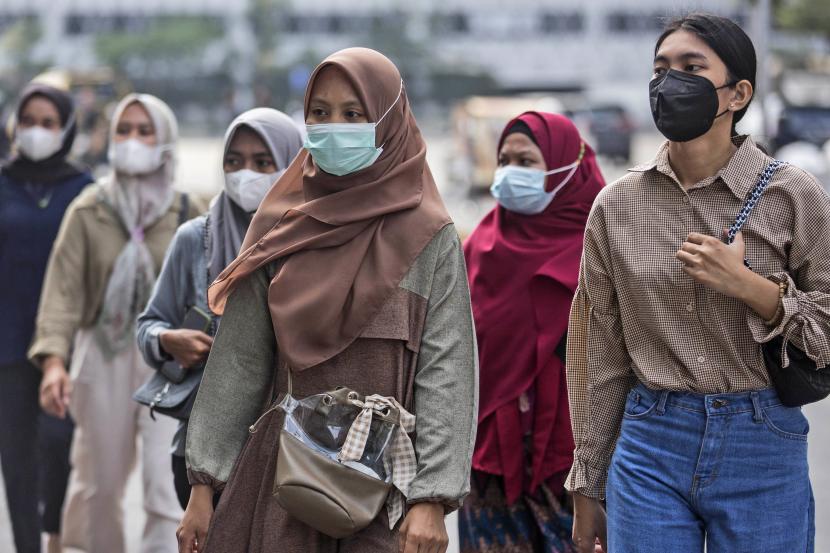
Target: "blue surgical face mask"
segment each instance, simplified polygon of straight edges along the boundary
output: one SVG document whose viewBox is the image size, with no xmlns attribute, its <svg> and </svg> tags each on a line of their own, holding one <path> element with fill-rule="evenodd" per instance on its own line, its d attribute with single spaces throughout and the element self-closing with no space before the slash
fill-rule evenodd
<svg viewBox="0 0 830 553">
<path fill-rule="evenodd" d="M 384 146 L 376 147 L 376 128 L 396 104 L 402 95 L 403 81 L 401 81 L 401 89 L 395 101 L 376 122 L 364 123 L 335 123 L 306 125 L 307 135 L 304 141 L 304 148 L 309 151 L 316 165 L 327 173 L 338 176 L 342 176 L 356 172 L 372 165 L 382 153 Z"/>
<path fill-rule="evenodd" d="M 490 189 L 491 193 L 501 206 L 510 211 L 527 215 L 538 214 L 545 210 L 557 194 L 569 181 L 575 173 L 584 155 L 584 143 L 580 150 L 579 158 L 574 163 L 546 172 L 538 169 L 509 165 L 501 167 L 496 170 L 493 183 Z M 548 175 L 561 173 L 566 171 L 570 172 L 557 187 L 550 192 L 545 191 L 545 183 Z"/>
</svg>

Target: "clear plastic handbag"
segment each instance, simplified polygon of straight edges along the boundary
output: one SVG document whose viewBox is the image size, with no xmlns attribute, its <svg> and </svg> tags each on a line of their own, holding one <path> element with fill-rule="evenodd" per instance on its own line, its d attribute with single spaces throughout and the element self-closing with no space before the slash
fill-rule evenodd
<svg viewBox="0 0 830 553">
<path fill-rule="evenodd" d="M 376 395 L 365 397 L 350 389 L 341 387 L 332 391 L 299 399 L 292 395 L 289 375 L 289 392 L 271 409 L 278 408 L 286 413 L 279 438 L 279 447 L 273 493 L 280 505 L 291 515 L 321 532 L 335 538 L 347 537 L 368 526 L 377 516 L 386 503 L 391 528 L 401 516 L 405 496 L 416 469 L 414 450 L 408 433 L 414 431 L 415 418 L 393 399 Z"/>
<path fill-rule="evenodd" d="M 353 423 L 362 410 L 358 405 L 341 399 L 363 400 L 358 394 L 345 388 L 341 388 L 332 393 L 312 395 L 302 399 L 297 399 L 287 394 L 279 406 L 285 413 L 284 430 L 311 450 L 335 462 L 339 462 L 338 457 Z M 385 455 L 397 428 L 397 423 L 392 416 L 385 419 L 375 415 L 372 419 L 370 431 L 360 460 L 340 462 L 345 466 L 387 483 L 391 482 L 391 471 Z"/>
</svg>

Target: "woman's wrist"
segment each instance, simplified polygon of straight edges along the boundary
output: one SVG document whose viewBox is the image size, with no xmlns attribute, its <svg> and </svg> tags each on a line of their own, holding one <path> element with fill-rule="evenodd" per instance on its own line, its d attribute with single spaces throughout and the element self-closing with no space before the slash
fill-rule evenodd
<svg viewBox="0 0 830 553">
<path fill-rule="evenodd" d="M 165 329 L 158 332 L 158 337 L 160 349 L 163 354 L 169 354 L 169 341 L 171 329 Z"/>
<path fill-rule="evenodd" d="M 55 370 L 61 370 L 65 371 L 65 364 L 63 360 L 60 356 L 56 355 L 48 355 L 42 358 L 41 365 L 41 370 L 45 373 Z"/>
<path fill-rule="evenodd" d="M 208 502 L 212 503 L 214 494 L 213 488 L 206 484 L 194 484 L 191 488 L 191 496 L 192 500 L 199 503 Z"/>
<path fill-rule="evenodd" d="M 779 288 L 778 284 L 753 272 L 746 267 L 735 283 L 737 288 L 735 297 L 751 308 L 766 321 L 772 319 L 778 310 L 779 300 Z"/>
</svg>

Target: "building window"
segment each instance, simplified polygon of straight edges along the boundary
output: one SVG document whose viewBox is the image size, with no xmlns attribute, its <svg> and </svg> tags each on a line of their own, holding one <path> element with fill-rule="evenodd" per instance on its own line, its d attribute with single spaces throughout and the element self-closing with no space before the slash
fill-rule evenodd
<svg viewBox="0 0 830 553">
<path fill-rule="evenodd" d="M 576 12 L 562 12 L 558 13 L 549 12 L 540 14 L 539 30 L 541 34 L 557 34 L 573 32 L 573 33 L 585 31 L 585 19 L 583 14 Z"/>
<path fill-rule="evenodd" d="M 664 12 L 626 12 L 618 11 L 609 13 L 606 17 L 607 27 L 610 32 L 624 33 L 657 32 L 662 30 L 669 16 Z"/>
<path fill-rule="evenodd" d="M 436 13 L 431 16 L 431 30 L 434 35 L 453 34 L 466 34 L 470 32 L 470 25 L 466 14 L 459 12 L 454 13 Z"/>
</svg>

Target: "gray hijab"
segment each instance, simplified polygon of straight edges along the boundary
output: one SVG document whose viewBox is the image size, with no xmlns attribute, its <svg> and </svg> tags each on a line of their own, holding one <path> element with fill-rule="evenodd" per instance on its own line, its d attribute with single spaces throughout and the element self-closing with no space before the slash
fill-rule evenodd
<svg viewBox="0 0 830 553">
<path fill-rule="evenodd" d="M 207 263 L 208 273 L 208 284 L 212 283 L 223 269 L 234 260 L 238 254 L 252 216 L 231 201 L 224 190 L 215 198 L 210 207 L 208 222 Z M 284 171 L 300 150 L 303 142 L 301 131 L 291 118 L 278 110 L 270 108 L 255 108 L 241 114 L 232 122 L 225 133 L 223 158 L 236 131 L 242 126 L 248 127 L 259 135 L 269 150 L 279 172 Z"/>
</svg>

